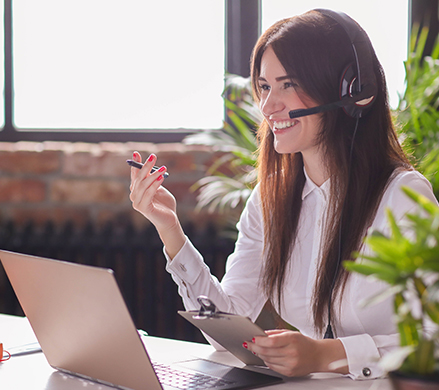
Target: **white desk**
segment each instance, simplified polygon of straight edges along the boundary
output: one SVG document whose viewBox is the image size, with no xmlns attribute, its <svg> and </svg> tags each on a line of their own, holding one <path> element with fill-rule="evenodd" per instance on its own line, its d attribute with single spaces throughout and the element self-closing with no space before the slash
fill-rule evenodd
<svg viewBox="0 0 439 390">
<path fill-rule="evenodd" d="M 11 390 L 109 390 L 113 388 L 75 377 L 63 374 L 50 367 L 42 353 L 14 357 L 0 364 L 0 389 Z M 297 390 L 306 389 L 319 390 L 323 389 L 328 390 L 350 389 L 355 390 L 391 390 L 391 383 L 386 379 L 363 381 L 356 381 L 334 374 L 315 374 L 302 378 L 288 378 L 285 382 L 268 387 L 274 390 Z M 145 337 L 144 341 L 150 357 L 160 359 L 160 355 L 172 352 L 172 354 L 193 355 L 222 363 L 239 367 L 245 366 L 229 352 L 217 352 L 209 345 L 152 337 Z M 26 318 L 10 316 L 0 314 L 0 339 L 6 350 L 13 345 L 35 341 L 35 337 Z"/>
</svg>

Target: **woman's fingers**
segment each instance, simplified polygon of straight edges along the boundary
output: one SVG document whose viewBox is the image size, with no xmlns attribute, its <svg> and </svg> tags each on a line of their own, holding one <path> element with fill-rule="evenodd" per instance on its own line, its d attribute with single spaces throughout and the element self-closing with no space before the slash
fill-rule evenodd
<svg viewBox="0 0 439 390">
<path fill-rule="evenodd" d="M 133 205 L 133 208 L 149 218 L 154 213 L 154 209 L 161 203 L 161 197 L 158 197 L 157 191 L 158 191 L 163 181 L 166 170 L 166 167 L 162 166 L 156 172 L 151 173 L 157 158 L 154 154 L 151 154 L 145 162 L 142 168 L 140 169 L 133 167 L 131 169 L 130 199 Z M 133 152 L 133 161 L 141 162 L 141 155 L 137 152 Z"/>
<path fill-rule="evenodd" d="M 142 162 L 141 156 L 139 152 L 135 151 L 133 153 L 133 160 L 137 162 Z"/>
<path fill-rule="evenodd" d="M 131 166 L 131 180 L 130 189 L 131 193 L 134 190 L 136 181 L 142 181 L 155 173 L 151 173 L 151 171 L 157 158 L 154 154 L 151 154 L 145 162 L 142 168 L 140 169 Z M 141 163 L 142 161 L 140 154 L 137 152 L 133 152 L 133 160 Z M 158 174 L 155 175 L 155 179 L 159 178 L 160 174 L 162 174 L 166 171 L 166 167 L 161 167 Z"/>
<path fill-rule="evenodd" d="M 139 169 L 134 167 L 131 167 L 131 171 L 130 174 L 131 178 L 130 191 L 134 190 L 133 189 L 133 185 L 135 178 L 136 178 L 139 171 Z M 134 153 L 133 151 L 133 161 L 135 161 L 140 163 L 143 161 L 139 152 L 135 151 Z"/>
<path fill-rule="evenodd" d="M 142 174 L 138 174 L 137 178 L 133 181 L 130 197 L 134 208 L 139 211 L 146 211 L 149 205 L 151 205 L 154 197 L 157 191 L 161 184 L 161 180 L 157 180 L 156 176 L 152 177 L 149 174 L 147 177 L 143 177 L 143 172 Z"/>
<path fill-rule="evenodd" d="M 291 376 L 298 376 L 305 375 L 313 371 L 314 365 L 314 344 L 310 339 L 297 332 L 286 330 L 274 330 L 270 331 L 266 331 L 268 337 L 257 336 L 251 343 L 247 343 L 247 348 L 262 359 L 268 367 L 284 375 Z"/>
</svg>

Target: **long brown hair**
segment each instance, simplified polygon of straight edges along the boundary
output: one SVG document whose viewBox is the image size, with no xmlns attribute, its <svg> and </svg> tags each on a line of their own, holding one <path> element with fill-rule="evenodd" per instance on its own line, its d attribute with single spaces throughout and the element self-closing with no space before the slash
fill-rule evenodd
<svg viewBox="0 0 439 390">
<path fill-rule="evenodd" d="M 315 285 L 313 299 L 314 320 L 317 331 L 322 332 L 326 320 L 328 301 L 331 294 L 341 302 L 342 292 L 349 275 L 339 264 L 341 260 L 352 260 L 352 252 L 360 249 L 367 229 L 374 219 L 379 203 L 387 185 L 396 169 L 412 169 L 399 143 L 393 126 L 389 107 L 384 72 L 369 41 L 373 65 L 378 87 L 378 93 L 370 112 L 359 120 L 355 137 L 356 119 L 347 116 L 341 109 L 323 113 L 318 142 L 323 151 L 330 175 L 330 196 L 328 216 Z M 267 47 L 271 47 L 288 74 L 298 82 L 304 94 L 320 105 L 338 100 L 339 85 L 342 72 L 352 60 L 352 49 L 348 38 L 343 28 L 331 19 L 316 11 L 311 12 L 277 22 L 260 37 L 254 49 L 252 57 L 252 82 L 255 99 L 259 102 L 258 78 L 260 74 L 261 59 Z M 288 300 L 282 294 L 287 268 L 296 240 L 302 203 L 302 195 L 305 179 L 301 154 L 278 154 L 273 148 L 273 135 L 265 119 L 257 132 L 260 143 L 258 160 L 259 180 L 264 221 L 265 267 L 262 281 L 267 296 L 271 299 L 276 298 L 280 309 L 282 300 Z M 330 288 L 334 280 L 334 289 Z M 294 273 L 294 258 L 292 268 Z"/>
</svg>

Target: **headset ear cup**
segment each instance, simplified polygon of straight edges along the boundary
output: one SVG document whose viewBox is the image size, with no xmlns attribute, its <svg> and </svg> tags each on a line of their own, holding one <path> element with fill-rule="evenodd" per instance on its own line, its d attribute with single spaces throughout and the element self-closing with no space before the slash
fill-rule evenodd
<svg viewBox="0 0 439 390">
<path fill-rule="evenodd" d="M 354 97 L 361 92 L 369 92 L 368 98 L 350 104 L 343 107 L 344 112 L 349 116 L 355 118 L 362 118 L 371 107 L 376 95 L 376 88 L 375 84 L 370 84 L 362 85 L 360 90 L 360 85 L 358 84 L 358 80 L 354 64 L 350 63 L 345 69 L 342 75 L 340 83 L 340 89 L 339 93 L 340 99 Z"/>
<path fill-rule="evenodd" d="M 352 97 L 359 92 L 359 86 L 358 86 L 356 73 L 354 70 L 354 66 L 352 63 L 347 66 L 343 72 L 340 83 L 340 99 Z"/>
<path fill-rule="evenodd" d="M 347 66 L 343 72 L 340 83 L 340 88 L 339 95 L 340 99 L 346 98 L 350 98 L 361 92 L 358 83 L 357 76 L 353 62 Z M 343 107 L 344 112 L 349 116 L 356 118 L 361 116 L 362 107 L 357 107 L 355 103 L 353 103 Z"/>
</svg>

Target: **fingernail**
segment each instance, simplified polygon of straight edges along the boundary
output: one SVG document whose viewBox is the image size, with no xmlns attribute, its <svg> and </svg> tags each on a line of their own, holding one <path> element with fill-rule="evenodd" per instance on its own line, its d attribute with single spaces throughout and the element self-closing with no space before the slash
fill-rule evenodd
<svg viewBox="0 0 439 390">
<path fill-rule="evenodd" d="M 157 181 L 161 181 L 163 179 L 163 175 L 160 175 L 157 179 Z"/>
<path fill-rule="evenodd" d="M 255 343 L 255 338 L 252 338 L 252 343 Z"/>
<path fill-rule="evenodd" d="M 154 159 L 154 155 L 152 154 L 151 154 L 148 159 L 148 162 L 150 162 Z"/>
<path fill-rule="evenodd" d="M 247 342 L 243 342 L 242 346 L 247 349 L 248 349 L 248 345 Z"/>
<path fill-rule="evenodd" d="M 161 172 L 165 171 L 166 167 L 164 166 L 161 167 L 157 170 L 160 172 Z"/>
</svg>

